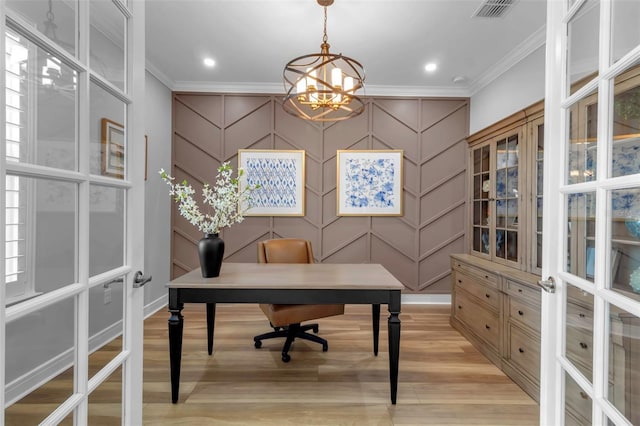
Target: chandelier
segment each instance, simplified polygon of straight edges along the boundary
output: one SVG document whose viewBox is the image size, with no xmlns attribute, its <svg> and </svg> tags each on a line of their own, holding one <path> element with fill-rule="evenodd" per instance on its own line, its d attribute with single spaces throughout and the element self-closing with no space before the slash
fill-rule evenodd
<svg viewBox="0 0 640 426">
<path fill-rule="evenodd" d="M 330 54 L 327 33 L 327 6 L 332 5 L 334 0 L 317 0 L 318 4 L 324 8 L 324 33 L 320 53 L 309 54 L 295 58 L 286 64 L 283 74 L 286 94 L 283 104 L 284 110 L 290 114 L 307 120 L 325 122 L 344 120 L 361 114 L 364 110 L 364 103 L 357 93 L 361 88 L 364 93 L 364 83 L 365 75 L 363 66 L 357 61 L 341 54 Z"/>
</svg>

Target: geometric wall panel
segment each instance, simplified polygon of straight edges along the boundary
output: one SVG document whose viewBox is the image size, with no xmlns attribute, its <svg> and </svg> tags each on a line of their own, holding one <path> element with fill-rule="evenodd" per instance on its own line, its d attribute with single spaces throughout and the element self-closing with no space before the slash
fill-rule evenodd
<svg viewBox="0 0 640 426">
<path fill-rule="evenodd" d="M 236 262 L 256 262 L 256 242 L 268 238 L 297 236 L 311 240 L 317 262 L 335 263 L 381 263 L 405 285 L 407 293 L 449 293 L 449 254 L 464 251 L 466 142 L 469 126 L 469 100 L 465 98 L 365 98 L 365 113 L 352 119 L 334 123 L 312 123 L 291 116 L 282 110 L 281 95 L 253 95 L 173 92 L 172 163 L 170 172 L 180 180 L 186 177 L 198 192 L 204 181 L 213 181 L 216 167 L 228 160 L 236 169 L 238 149 L 300 149 L 306 151 L 306 213 L 304 217 L 247 217 L 243 222 L 220 232 L 226 244 L 225 259 Z M 402 149 L 404 153 L 404 217 L 337 217 L 336 212 L 336 151 L 345 149 Z M 196 229 L 179 216 L 174 202 L 172 214 L 172 279 L 198 266 L 196 246 L 200 237 Z"/>
</svg>

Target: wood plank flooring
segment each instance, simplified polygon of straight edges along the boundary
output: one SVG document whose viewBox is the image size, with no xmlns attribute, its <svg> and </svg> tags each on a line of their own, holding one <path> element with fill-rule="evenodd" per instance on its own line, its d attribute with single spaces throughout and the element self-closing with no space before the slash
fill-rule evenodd
<svg viewBox="0 0 640 426">
<path fill-rule="evenodd" d="M 344 316 L 321 319 L 319 335 L 329 340 L 329 351 L 324 353 L 318 344 L 298 340 L 290 353 L 292 360 L 287 365 L 279 360 L 283 339 L 265 340 L 261 349 L 254 349 L 252 337 L 267 330 L 269 325 L 257 305 L 222 305 L 217 306 L 216 328 L 213 357 L 208 356 L 206 349 L 206 327 L 204 305 L 186 305 L 182 367 L 179 404 L 171 405 L 167 331 L 168 313 L 163 309 L 145 321 L 144 402 L 144 425 L 494 425 L 538 425 L 538 404 L 476 350 L 449 325 L 449 306 L 403 305 L 399 382 L 397 405 L 390 404 L 385 307 L 382 307 L 379 357 L 372 354 L 370 306 L 348 305 Z M 73 373 L 67 372 L 7 409 L 5 419 L 7 425 L 37 424 L 67 396 L 61 389 L 69 389 Z M 119 374 L 115 374 L 90 396 L 90 425 L 120 425 L 121 398 Z M 116 340 L 91 356 L 92 372 L 107 363 L 121 344 Z"/>
</svg>

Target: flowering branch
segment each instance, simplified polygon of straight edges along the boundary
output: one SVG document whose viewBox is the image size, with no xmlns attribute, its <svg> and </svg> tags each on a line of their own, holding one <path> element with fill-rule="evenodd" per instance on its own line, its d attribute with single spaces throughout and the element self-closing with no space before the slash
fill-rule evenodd
<svg viewBox="0 0 640 426">
<path fill-rule="evenodd" d="M 243 169 L 238 169 L 237 178 L 230 178 L 233 170 L 229 162 L 224 162 L 218 169 L 215 187 L 211 187 L 207 182 L 204 186 L 202 192 L 203 205 L 207 206 L 207 212 L 203 213 L 193 197 L 195 192 L 185 179 L 181 184 L 174 183 L 175 178 L 166 173 L 164 169 L 159 170 L 161 177 L 170 187 L 170 194 L 178 204 L 179 214 L 205 234 L 218 234 L 220 229 L 242 222 L 247 209 L 250 208 L 251 192 L 260 186 L 247 186 L 240 191 L 239 179 L 244 173 Z M 242 205 L 247 206 L 244 210 L 240 209 Z"/>
</svg>

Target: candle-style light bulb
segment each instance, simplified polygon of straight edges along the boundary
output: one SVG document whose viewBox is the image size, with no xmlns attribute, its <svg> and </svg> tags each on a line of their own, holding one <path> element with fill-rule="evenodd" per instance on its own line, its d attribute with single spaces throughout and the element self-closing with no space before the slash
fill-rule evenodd
<svg viewBox="0 0 640 426">
<path fill-rule="evenodd" d="M 306 92 L 307 86 L 306 78 L 303 77 L 298 80 L 296 85 L 296 89 L 297 95 L 299 100 L 304 100 L 306 96 Z"/>
</svg>

